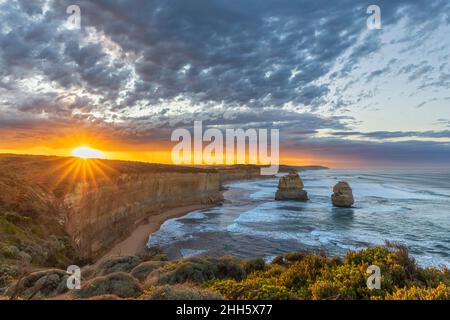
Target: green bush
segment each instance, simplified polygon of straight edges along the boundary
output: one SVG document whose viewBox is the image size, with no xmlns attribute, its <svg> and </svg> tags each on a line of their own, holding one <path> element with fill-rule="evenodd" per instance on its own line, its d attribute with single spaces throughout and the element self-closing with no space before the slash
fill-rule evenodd
<svg viewBox="0 0 450 320">
<path fill-rule="evenodd" d="M 149 274 L 155 270 L 162 267 L 168 263 L 161 261 L 147 261 L 138 265 L 131 270 L 131 275 L 141 281 L 144 281 Z"/>
<path fill-rule="evenodd" d="M 441 283 L 435 288 L 420 288 L 415 286 L 408 288 L 400 288 L 391 294 L 388 294 L 386 297 L 387 300 L 450 300 L 450 287 L 446 286 L 447 285 Z"/>
<path fill-rule="evenodd" d="M 247 274 L 250 274 L 256 271 L 262 271 L 266 269 L 266 264 L 263 258 L 256 258 L 254 259 L 242 261 L 244 262 L 242 264 L 244 269 Z"/>
<path fill-rule="evenodd" d="M 65 293 L 67 290 L 67 284 L 66 286 L 68 275 L 64 270 L 56 269 L 47 269 L 44 270 L 32 272 L 24 276 L 18 281 L 10 286 L 6 292 L 8 295 L 13 296 L 17 295 L 26 299 L 40 299 L 54 296 Z"/>
<path fill-rule="evenodd" d="M 280 300 L 293 299 L 297 298 L 287 287 L 277 285 L 276 279 L 256 277 L 251 277 L 242 281 L 230 280 L 219 280 L 213 283 L 210 288 L 219 292 L 224 295 L 227 299 L 238 300 Z"/>
<path fill-rule="evenodd" d="M 128 297 L 136 298 L 142 294 L 142 290 L 137 280 L 128 274 L 121 272 L 116 272 L 118 273 L 109 274 L 105 276 L 98 277 L 91 280 L 87 283 L 83 285 L 82 289 L 76 292 L 76 295 L 81 298 L 88 298 L 97 296 L 108 295 L 115 295 L 122 298 L 130 298 Z"/>
<path fill-rule="evenodd" d="M 229 257 L 215 258 L 206 258 L 194 257 L 167 264 L 167 265 L 152 272 L 148 278 L 147 285 L 175 284 L 188 282 L 200 284 L 212 279 L 219 279 L 230 278 L 239 280 L 245 277 L 245 271 L 241 265 L 240 261 L 236 258 Z"/>
<path fill-rule="evenodd" d="M 419 268 L 409 254 L 407 247 L 389 244 L 382 247 L 372 247 L 359 251 L 350 251 L 343 259 L 337 258 L 328 258 L 319 253 L 292 253 L 280 256 L 262 270 L 255 270 L 248 274 L 246 278 L 241 281 L 228 279 L 209 282 L 206 285 L 220 292 L 228 299 L 352 299 L 378 299 L 425 298 L 439 299 L 447 297 L 447 290 L 450 279 L 450 272 L 445 268 Z M 367 286 L 367 268 L 371 265 L 378 265 L 381 270 L 381 289 L 370 290 Z"/>
<path fill-rule="evenodd" d="M 28 298 L 32 292 L 37 292 L 35 298 L 45 298 L 64 294 L 79 298 L 106 299 L 129 298 L 152 299 L 244 299 L 257 300 L 280 299 L 378 299 L 416 299 L 420 300 L 450 299 L 450 271 L 446 268 L 420 268 L 410 256 L 406 247 L 392 244 L 380 247 L 373 247 L 358 251 L 351 251 L 343 258 L 334 257 L 330 259 L 321 253 L 308 252 L 292 253 L 281 256 L 266 264 L 263 259 L 242 260 L 230 257 L 213 258 L 209 257 L 194 257 L 172 261 L 148 261 L 143 257 L 122 257 L 107 260 L 98 267 L 92 266 L 83 270 L 84 279 L 91 279 L 84 282 L 82 290 L 68 293 L 65 286 L 66 273 L 62 270 L 50 269 L 32 273 L 23 278 L 18 288 L 21 298 Z M 8 260 L 1 257 L 11 251 L 11 243 L 5 242 L 0 260 L 0 285 L 10 282 L 16 271 L 9 267 Z M 366 269 L 371 265 L 377 265 L 381 270 L 381 289 L 370 290 L 366 283 L 369 276 Z M 34 252 L 40 252 L 39 246 L 33 246 Z M 46 252 L 43 247 L 41 256 Z M 104 275 L 95 278 L 99 273 Z M 141 286 L 138 280 L 145 283 Z"/>
<path fill-rule="evenodd" d="M 18 276 L 18 271 L 16 266 L 11 265 L 4 263 L 3 264 L 0 260 L 0 294 L 2 290 L 2 289 L 10 285 L 14 278 Z"/>
<path fill-rule="evenodd" d="M 101 275 L 105 275 L 110 274 L 116 272 L 129 272 L 135 267 L 143 261 L 137 256 L 124 256 L 122 257 L 115 257 L 104 261 L 100 264 L 99 269 Z"/>
<path fill-rule="evenodd" d="M 309 286 L 309 290 L 311 294 L 311 299 L 316 300 L 329 299 L 340 298 L 340 291 L 338 287 L 332 282 L 324 280 L 318 280 L 318 281 L 314 283 Z"/>
<path fill-rule="evenodd" d="M 176 284 L 178 285 L 168 285 L 151 287 L 144 292 L 140 299 L 147 300 L 221 300 L 224 298 L 219 293 L 202 288 L 194 287 L 195 286 Z"/>
<path fill-rule="evenodd" d="M 322 269 L 327 263 L 327 259 L 324 257 L 310 253 L 306 255 L 300 260 L 299 260 L 292 265 L 281 275 L 279 280 L 279 284 L 293 290 L 299 290 L 306 286 L 310 283 L 315 281 L 318 276 L 322 273 Z"/>
</svg>

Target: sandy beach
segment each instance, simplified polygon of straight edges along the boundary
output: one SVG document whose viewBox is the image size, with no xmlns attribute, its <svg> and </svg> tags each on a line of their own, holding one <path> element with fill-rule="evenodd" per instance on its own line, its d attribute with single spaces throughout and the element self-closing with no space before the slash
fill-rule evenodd
<svg viewBox="0 0 450 320">
<path fill-rule="evenodd" d="M 170 219 L 181 217 L 193 211 L 212 207 L 216 205 L 192 205 L 179 207 L 166 210 L 156 215 L 151 215 L 144 224 L 140 224 L 132 233 L 128 238 L 117 244 L 98 260 L 95 262 L 97 264 L 106 259 L 111 257 L 135 255 L 143 254 L 145 252 L 147 243 L 150 235 L 159 230 L 162 224 L 166 221 Z M 249 191 L 241 188 L 235 188 L 224 191 L 223 194 L 226 202 L 245 205 L 248 204 L 248 198 Z"/>
<path fill-rule="evenodd" d="M 183 216 L 192 211 L 208 208 L 215 205 L 190 205 L 188 206 L 179 207 L 167 210 L 155 215 L 151 215 L 147 220 L 147 223 L 139 225 L 128 238 L 114 246 L 111 250 L 100 258 L 96 263 L 97 264 L 107 258 L 118 256 L 138 255 L 144 253 L 149 236 L 153 233 L 157 231 L 164 222 L 170 219 Z"/>
</svg>

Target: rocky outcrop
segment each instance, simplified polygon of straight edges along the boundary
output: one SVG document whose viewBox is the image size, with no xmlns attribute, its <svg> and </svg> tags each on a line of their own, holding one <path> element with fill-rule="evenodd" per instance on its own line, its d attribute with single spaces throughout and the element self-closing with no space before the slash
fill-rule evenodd
<svg viewBox="0 0 450 320">
<path fill-rule="evenodd" d="M 275 200 L 296 200 L 305 201 L 309 200 L 308 195 L 307 197 L 307 192 L 303 190 L 303 182 L 297 172 L 291 171 L 288 175 L 284 176 L 279 179 L 278 189 L 275 196 Z"/>
<path fill-rule="evenodd" d="M 354 200 L 351 187 L 349 185 L 346 181 L 339 181 L 334 187 L 332 197 L 331 195 L 332 204 L 337 207 L 342 207 L 346 208 L 350 207 L 354 204 Z"/>
</svg>

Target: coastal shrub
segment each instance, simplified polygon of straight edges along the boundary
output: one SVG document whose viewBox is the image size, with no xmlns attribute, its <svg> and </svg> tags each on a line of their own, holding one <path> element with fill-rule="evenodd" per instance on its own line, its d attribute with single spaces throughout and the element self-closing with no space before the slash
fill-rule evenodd
<svg viewBox="0 0 450 320">
<path fill-rule="evenodd" d="M 401 266 L 402 270 L 404 274 L 405 281 L 415 281 L 420 280 L 420 273 L 417 264 L 415 260 L 409 253 L 409 249 L 405 245 L 387 241 L 385 246 L 390 250 L 394 264 Z"/>
<path fill-rule="evenodd" d="M 263 258 L 254 258 L 256 259 L 252 259 L 243 261 L 242 265 L 247 275 L 248 274 L 249 274 L 256 271 L 261 271 L 266 269 L 266 264 Z"/>
<path fill-rule="evenodd" d="M 139 299 L 148 300 L 223 300 L 223 296 L 219 293 L 204 288 L 200 288 L 189 285 L 181 284 L 174 285 L 170 285 L 156 286 L 148 288 L 144 293 Z"/>
<path fill-rule="evenodd" d="M 332 299 L 337 299 L 341 297 L 339 288 L 332 282 L 324 280 L 318 280 L 318 281 L 314 283 L 309 286 L 309 290 L 311 295 L 311 299 L 315 300 Z"/>
<path fill-rule="evenodd" d="M 352 300 L 357 299 L 366 299 L 370 297 L 370 291 L 367 287 L 366 282 L 368 275 L 366 272 L 368 266 L 366 262 L 360 265 L 354 264 L 343 264 L 336 267 L 324 270 L 319 280 L 324 286 L 323 280 L 328 284 L 326 286 L 331 292 L 333 288 L 333 293 L 328 296 L 319 294 L 325 291 L 325 288 L 319 288 L 320 285 L 310 287 L 311 293 L 312 295 L 316 294 L 316 298 L 320 298 L 324 299 L 329 298 L 335 294 L 339 295 L 339 299 L 348 299 Z"/>
<path fill-rule="evenodd" d="M 8 263 L 4 262 L 0 262 L 0 294 L 3 288 L 5 288 L 13 282 L 13 280 L 17 277 L 18 273 L 17 267 Z"/>
<path fill-rule="evenodd" d="M 167 264 L 167 262 L 159 261 L 147 261 L 138 265 L 131 270 L 131 275 L 141 281 L 144 281 L 149 274 L 153 271 Z"/>
<path fill-rule="evenodd" d="M 66 292 L 67 288 L 66 284 L 68 276 L 64 270 L 56 269 L 49 269 L 45 270 L 33 272 L 25 276 L 9 287 L 6 293 L 11 296 L 19 296 L 25 299 L 37 299 L 55 296 Z"/>
<path fill-rule="evenodd" d="M 281 274 L 279 280 L 279 284 L 293 290 L 298 290 L 310 283 L 314 282 L 317 277 L 322 273 L 322 268 L 327 264 L 327 260 L 325 257 L 317 255 L 311 253 L 306 255 L 300 260 L 291 265 L 286 271 Z"/>
<path fill-rule="evenodd" d="M 266 277 L 277 278 L 277 279 L 284 273 L 287 268 L 285 266 L 272 263 L 272 264 L 266 266 L 265 272 L 261 274 L 261 276 Z"/>
<path fill-rule="evenodd" d="M 0 253 L 4 258 L 11 259 L 18 257 L 20 251 L 16 246 L 12 245 L 2 244 L 4 245 L 0 245 Z"/>
<path fill-rule="evenodd" d="M 17 264 L 25 262 L 37 266 L 44 267 L 61 268 L 67 266 L 69 262 L 77 261 L 76 252 L 69 237 L 63 235 L 59 224 L 42 222 L 43 223 L 38 225 L 29 221 L 28 217 L 18 213 L 4 212 L 0 205 L 0 258 L 15 260 Z"/>
<path fill-rule="evenodd" d="M 92 265 L 88 265 L 81 268 L 81 272 L 83 280 L 89 279 L 95 276 L 96 276 L 97 270 L 96 266 Z"/>
<path fill-rule="evenodd" d="M 450 299 L 450 271 L 445 267 L 434 267 L 422 268 L 411 258 L 407 249 L 401 246 L 391 244 L 381 247 L 373 247 L 358 251 L 349 251 L 344 258 L 330 258 L 321 253 L 313 252 L 292 253 L 281 256 L 270 263 L 265 263 L 263 259 L 242 260 L 231 257 L 194 257 L 172 261 L 157 261 L 134 257 L 119 257 L 104 261 L 98 267 L 94 265 L 83 268 L 83 289 L 67 293 L 66 283 L 67 275 L 64 270 L 50 269 L 29 273 L 16 284 L 9 287 L 18 292 L 18 298 L 50 298 L 63 294 L 69 294 L 74 297 L 86 299 L 108 299 L 129 298 L 152 299 L 255 299 L 259 300 L 274 299 L 415 299 L 423 300 L 432 299 Z M 11 281 L 12 277 L 18 277 L 17 269 L 11 268 L 10 260 L 2 255 L 0 259 L 0 294 L 8 295 L 9 289 L 5 292 L 1 292 L 1 285 Z M 381 290 L 370 290 L 366 284 L 368 276 L 367 269 L 371 265 L 378 265 L 381 270 Z M 27 247 L 18 244 L 19 252 L 27 251 Z M 127 272 L 115 272 L 115 270 L 124 270 Z M 32 249 L 40 250 L 38 245 Z M 5 242 L 9 247 L 13 244 Z"/>
<path fill-rule="evenodd" d="M 389 300 L 450 300 L 450 287 L 446 286 L 447 285 L 441 283 L 435 288 L 422 288 L 414 286 L 409 288 L 400 288 L 391 294 L 387 294 L 386 299 Z"/>
<path fill-rule="evenodd" d="M 143 253 L 138 256 L 143 260 L 141 261 L 168 261 L 168 257 L 167 256 L 160 247 L 156 246 L 148 249 Z"/>
<path fill-rule="evenodd" d="M 301 261 L 304 257 L 305 259 L 306 253 L 304 252 L 292 252 L 284 255 L 284 259 L 282 260 L 285 260 L 291 263 Z"/>
<path fill-rule="evenodd" d="M 89 298 L 88 300 L 121 300 L 121 298 L 116 295 L 110 294 L 106 294 L 104 295 L 94 296 Z"/>
<path fill-rule="evenodd" d="M 377 246 L 373 247 L 370 247 L 364 250 L 356 251 L 349 251 L 346 255 L 344 259 L 344 264 L 355 265 L 360 265 L 364 264 L 371 265 L 377 265 L 381 267 L 381 265 L 391 264 L 393 260 L 393 256 L 387 247 L 381 246 Z"/>
<path fill-rule="evenodd" d="M 92 279 L 87 283 L 83 285 L 82 289 L 76 292 L 76 295 L 81 298 L 87 298 L 111 294 L 123 298 L 136 298 L 142 294 L 142 290 L 137 280 L 128 274 L 121 272 L 110 274 Z"/>
<path fill-rule="evenodd" d="M 263 271 L 254 270 L 250 271 L 247 266 L 247 276 L 243 281 L 230 280 L 214 281 L 207 285 L 220 292 L 228 299 L 261 299 L 268 298 L 273 299 L 291 297 L 310 299 L 367 299 L 382 298 L 395 290 L 395 288 L 410 285 L 411 281 L 417 282 L 417 267 L 407 251 L 401 247 L 394 247 L 375 247 L 355 252 L 349 252 L 343 259 L 337 258 L 327 258 L 321 253 L 307 253 L 303 252 L 287 254 L 268 265 L 265 265 Z M 373 264 L 377 265 L 382 269 L 381 290 L 368 290 L 366 283 L 368 274 L 366 273 L 368 266 Z M 442 270 L 437 273 L 442 276 L 433 278 L 434 283 L 444 278 Z M 429 271 L 428 279 L 432 278 L 433 272 Z"/>
<path fill-rule="evenodd" d="M 16 225 L 9 221 L 8 220 L 4 215 L 0 215 L 0 230 L 2 235 L 14 235 L 23 234 L 21 230 Z"/>
<path fill-rule="evenodd" d="M 235 300 L 278 300 L 297 299 L 298 297 L 287 288 L 283 286 L 278 285 L 275 278 L 251 277 L 241 281 L 237 281 L 232 279 L 218 280 L 210 284 L 210 288 L 219 292 L 228 299 Z"/>
<path fill-rule="evenodd" d="M 245 271 L 237 258 L 228 257 L 216 258 L 207 258 L 196 257 L 192 258 L 184 259 L 169 264 L 152 272 L 147 279 L 147 285 L 166 284 L 172 284 L 190 282 L 199 284 L 212 279 L 221 279 L 225 278 L 242 279 L 245 275 Z"/>
<path fill-rule="evenodd" d="M 125 256 L 123 257 L 118 257 L 110 258 L 102 262 L 99 267 L 99 274 L 105 275 L 117 272 L 129 272 L 135 267 L 143 261 L 137 256 Z"/>
<path fill-rule="evenodd" d="M 283 265 L 285 264 L 285 260 L 283 256 L 277 256 L 272 260 L 272 264 Z"/>
<path fill-rule="evenodd" d="M 423 285 L 427 287 L 437 287 L 441 283 L 442 283 L 450 287 L 450 270 L 444 266 L 440 268 L 436 267 L 430 267 L 421 269 L 417 269 L 419 274 L 418 277 Z"/>
</svg>

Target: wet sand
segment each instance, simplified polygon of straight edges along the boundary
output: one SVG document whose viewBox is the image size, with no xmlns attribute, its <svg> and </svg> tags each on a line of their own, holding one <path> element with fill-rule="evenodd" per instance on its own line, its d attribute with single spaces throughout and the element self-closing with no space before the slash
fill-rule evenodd
<svg viewBox="0 0 450 320">
<path fill-rule="evenodd" d="M 138 226 L 128 238 L 114 246 L 111 250 L 98 260 L 97 263 L 101 262 L 107 258 L 121 256 L 137 255 L 145 253 L 147 241 L 150 235 L 158 230 L 164 222 L 170 219 L 181 217 L 193 211 L 212 207 L 213 205 L 190 205 L 167 210 L 155 215 L 151 215 L 146 223 Z"/>
</svg>

